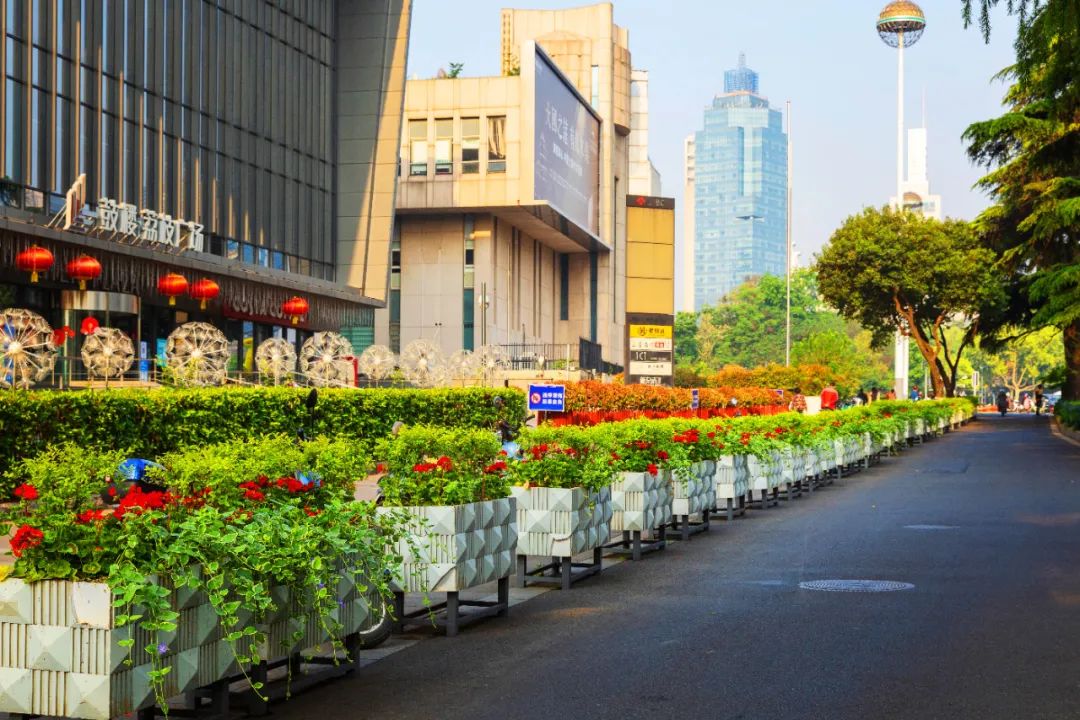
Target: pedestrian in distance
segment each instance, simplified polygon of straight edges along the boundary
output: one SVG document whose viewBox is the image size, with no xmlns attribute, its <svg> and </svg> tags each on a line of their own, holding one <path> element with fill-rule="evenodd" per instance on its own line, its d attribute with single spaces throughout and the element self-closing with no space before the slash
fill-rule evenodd
<svg viewBox="0 0 1080 720">
<path fill-rule="evenodd" d="M 912 401 L 918 401 L 921 396 L 917 385 L 913 385 L 909 393 L 909 399 Z"/>
<path fill-rule="evenodd" d="M 886 392 L 885 399 L 888 400 L 896 400 L 897 396 L 895 390 L 890 389 Z"/>
<path fill-rule="evenodd" d="M 1002 418 L 1006 415 L 1009 403 L 1009 398 L 1007 392 L 1003 389 L 997 394 L 996 401 L 997 408 Z"/>
<path fill-rule="evenodd" d="M 880 389 L 875 386 L 871 388 L 869 397 L 871 403 L 877 402 L 880 397 Z"/>
<path fill-rule="evenodd" d="M 807 409 L 807 405 L 805 397 L 801 392 L 801 388 L 794 388 L 792 399 L 789 404 L 789 410 L 798 413 L 805 413 Z"/>
<path fill-rule="evenodd" d="M 839 399 L 839 395 L 836 389 L 830 385 L 828 385 L 821 391 L 821 410 L 835 410 Z"/>
<path fill-rule="evenodd" d="M 1044 404 L 1044 399 L 1043 384 L 1036 385 L 1035 394 L 1035 413 L 1038 417 L 1041 413 L 1042 408 Z"/>
<path fill-rule="evenodd" d="M 864 389 L 860 389 L 856 397 L 858 401 L 858 404 L 864 406 L 870 404 L 870 399 Z"/>
</svg>

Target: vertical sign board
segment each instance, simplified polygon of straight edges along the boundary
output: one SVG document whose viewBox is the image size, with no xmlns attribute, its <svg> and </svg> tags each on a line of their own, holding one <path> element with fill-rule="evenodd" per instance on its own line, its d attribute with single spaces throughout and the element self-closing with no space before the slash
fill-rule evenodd
<svg viewBox="0 0 1080 720">
<path fill-rule="evenodd" d="M 699 389 L 692 389 L 691 394 L 691 410 L 698 410 L 700 406 Z"/>
<path fill-rule="evenodd" d="M 627 313 L 627 358 L 625 380 L 626 384 L 638 384 L 672 386 L 673 382 L 674 352 L 673 339 L 674 319 L 673 315 L 660 315 L 633 313 Z"/>
</svg>

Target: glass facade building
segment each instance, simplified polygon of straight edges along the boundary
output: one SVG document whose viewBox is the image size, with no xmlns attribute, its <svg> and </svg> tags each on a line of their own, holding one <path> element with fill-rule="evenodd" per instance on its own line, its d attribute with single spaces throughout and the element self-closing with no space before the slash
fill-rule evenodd
<svg viewBox="0 0 1080 720">
<path fill-rule="evenodd" d="M 748 279 L 766 274 L 784 275 L 786 265 L 787 165 L 787 140 L 781 112 L 770 107 L 767 99 L 757 94 L 758 78 L 741 57 L 739 67 L 725 73 L 725 93 L 716 97 L 704 113 L 704 127 L 694 135 L 692 146 L 694 167 L 693 200 L 694 309 L 699 310 L 706 305 L 713 305 Z"/>
<path fill-rule="evenodd" d="M 375 309 L 386 301 L 397 147 L 411 4 L 409 0 L 0 0 L 0 76 L 0 218 L 25 223 L 7 225 L 0 243 L 0 307 L 27 307 L 56 325 L 67 322 L 72 297 L 63 264 L 84 252 L 100 260 L 104 270 L 89 290 L 134 297 L 142 319 L 123 328 L 135 337 L 159 339 L 180 321 L 202 319 L 249 340 L 285 331 L 298 340 L 311 330 L 348 328 L 354 337 L 371 339 Z M 194 299 L 181 298 L 174 310 L 156 290 L 156 279 L 169 271 L 216 281 L 221 295 L 204 310 Z M 56 264 L 34 287 L 14 267 L 15 254 L 34 243 L 54 253 Z M 82 177 L 86 203 L 80 224 L 62 231 L 65 193 Z M 142 213 L 176 225 L 176 233 L 189 241 L 170 246 L 155 233 L 147 237 Z M 311 311 L 297 329 L 281 311 L 282 301 L 295 294 L 309 299 Z M 129 208 L 135 233 L 113 232 L 101 207 Z"/>
</svg>

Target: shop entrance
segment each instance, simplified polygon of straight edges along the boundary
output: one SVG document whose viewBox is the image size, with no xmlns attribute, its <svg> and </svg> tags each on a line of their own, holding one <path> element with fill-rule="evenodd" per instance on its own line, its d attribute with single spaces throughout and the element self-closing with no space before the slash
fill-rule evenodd
<svg viewBox="0 0 1080 720">
<path fill-rule="evenodd" d="M 149 371 L 148 364 L 140 362 L 140 358 L 149 358 L 146 348 L 141 347 L 140 317 L 141 313 L 140 299 L 134 295 L 96 291 L 61 291 L 62 323 L 74 331 L 75 337 L 67 341 L 62 362 L 62 373 L 68 386 L 80 386 L 89 379 L 81 357 L 81 352 L 85 338 L 82 332 L 84 321 L 92 318 L 102 327 L 117 328 L 131 338 L 135 352 L 135 361 L 123 379 L 140 379 L 140 370 Z"/>
</svg>

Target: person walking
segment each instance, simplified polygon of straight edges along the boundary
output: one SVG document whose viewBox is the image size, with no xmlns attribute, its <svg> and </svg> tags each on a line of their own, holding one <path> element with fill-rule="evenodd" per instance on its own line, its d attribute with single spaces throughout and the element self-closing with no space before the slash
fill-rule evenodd
<svg viewBox="0 0 1080 720">
<path fill-rule="evenodd" d="M 1036 385 L 1035 394 L 1035 413 L 1038 417 L 1041 413 L 1044 402 L 1043 384 Z"/>
<path fill-rule="evenodd" d="M 835 410 L 839 399 L 839 395 L 836 389 L 832 385 L 828 385 L 821 391 L 821 410 Z"/>
<path fill-rule="evenodd" d="M 806 397 L 801 392 L 801 388 L 794 388 L 792 399 L 789 404 L 789 410 L 798 413 L 805 413 L 807 409 Z"/>
<path fill-rule="evenodd" d="M 860 389 L 856 397 L 858 401 L 858 404 L 864 406 L 869 405 L 870 399 L 864 389 Z"/>
<path fill-rule="evenodd" d="M 1006 414 L 1008 409 L 1009 401 L 1008 393 L 1003 389 L 997 394 L 996 401 L 997 408 L 1003 418 Z"/>
<path fill-rule="evenodd" d="M 910 401 L 917 401 L 920 399 L 920 395 L 919 390 L 917 385 L 913 385 L 910 391 L 909 396 Z"/>
</svg>

